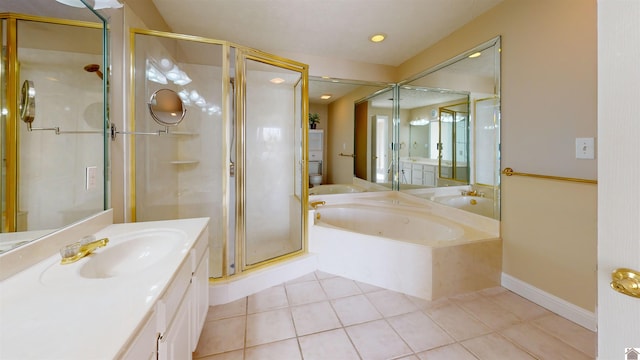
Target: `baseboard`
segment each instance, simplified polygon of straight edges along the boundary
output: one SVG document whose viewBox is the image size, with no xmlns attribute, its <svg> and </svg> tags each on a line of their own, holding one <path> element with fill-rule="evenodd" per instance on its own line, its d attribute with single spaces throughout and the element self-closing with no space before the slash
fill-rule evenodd
<svg viewBox="0 0 640 360">
<path fill-rule="evenodd" d="M 503 287 L 563 317 L 571 321 L 592 331 L 596 331 L 597 327 L 597 319 L 595 314 L 546 292 L 516 278 L 502 272 L 501 281 Z"/>
</svg>

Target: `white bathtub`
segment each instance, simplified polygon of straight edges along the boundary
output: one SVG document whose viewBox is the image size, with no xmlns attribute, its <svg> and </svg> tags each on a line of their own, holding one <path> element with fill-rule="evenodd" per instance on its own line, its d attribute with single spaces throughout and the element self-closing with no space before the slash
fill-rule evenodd
<svg viewBox="0 0 640 360">
<path fill-rule="evenodd" d="M 309 229 L 309 251 L 317 254 L 320 270 L 429 300 L 500 285 L 502 246 L 499 237 L 481 225 L 477 227 L 438 215 L 440 206 L 421 203 L 397 192 L 370 196 L 343 196 L 340 202 L 333 203 L 329 201 L 314 212 L 314 223 Z"/>
<path fill-rule="evenodd" d="M 355 193 L 363 192 L 368 191 L 363 187 L 352 184 L 326 184 L 315 186 L 309 189 L 309 195 L 321 195 L 332 194 Z"/>
</svg>

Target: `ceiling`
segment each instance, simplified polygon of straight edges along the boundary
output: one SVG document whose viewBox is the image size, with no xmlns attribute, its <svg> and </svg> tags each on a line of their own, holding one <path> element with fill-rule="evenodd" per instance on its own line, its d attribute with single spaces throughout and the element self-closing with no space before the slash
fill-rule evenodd
<svg viewBox="0 0 640 360">
<path fill-rule="evenodd" d="M 122 3 L 155 5 L 159 13 L 173 32 L 226 40 L 272 53 L 295 58 L 295 54 L 303 54 L 333 60 L 344 60 L 391 66 L 398 66 L 504 0 L 180 0 L 118 0 Z M 1 0 L 0 12 L 12 12 L 93 21 L 97 18 L 87 10 L 63 5 L 53 0 Z M 328 103 L 362 84 L 345 84 L 341 85 L 316 81 L 311 83 L 309 96 L 311 102 Z M 385 33 L 388 39 L 381 43 L 374 43 L 368 40 L 374 33 Z M 324 93 L 332 93 L 334 98 L 320 101 L 319 96 Z"/>
<path fill-rule="evenodd" d="M 434 44 L 474 18 L 501 2 L 503 0 L 181 0 L 151 0 L 173 32 L 226 40 L 276 54 L 304 54 L 327 58 L 357 61 L 382 65 L 397 66 Z M 388 35 L 383 43 L 373 43 L 367 39 L 376 32 Z"/>
</svg>

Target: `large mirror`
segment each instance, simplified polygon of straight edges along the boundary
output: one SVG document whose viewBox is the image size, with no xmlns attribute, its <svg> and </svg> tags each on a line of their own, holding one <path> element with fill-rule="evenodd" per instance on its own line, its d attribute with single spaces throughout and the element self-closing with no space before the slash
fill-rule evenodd
<svg viewBox="0 0 640 360">
<path fill-rule="evenodd" d="M 50 0 L 7 0 L 0 3 L 0 34 L 3 50 L 0 75 L 0 103 L 1 107 L 0 124 L 2 163 L 2 213 L 0 231 L 0 254 L 102 211 L 109 206 L 105 174 L 107 141 L 105 135 L 106 113 L 106 77 L 101 70 L 107 68 L 105 53 L 106 21 L 100 14 L 86 7 L 72 7 Z"/>
<path fill-rule="evenodd" d="M 345 98 L 353 103 L 353 156 L 349 162 L 340 157 L 329 156 L 328 162 L 334 161 L 334 173 L 340 172 L 339 167 L 345 166 L 344 172 L 351 171 L 356 182 L 370 190 L 396 189 L 489 217 L 500 219 L 499 171 L 500 85 L 500 38 L 494 38 L 449 60 L 395 85 L 398 89 L 372 87 L 369 93 L 362 95 L 362 84 L 351 93 L 328 105 L 329 109 L 345 106 Z M 333 118 L 327 132 L 328 141 L 341 143 L 340 134 L 336 134 L 334 122 Z M 310 102 L 319 87 L 328 85 L 318 79 L 310 79 Z M 397 107 L 397 124 L 393 122 L 394 107 Z M 460 198 L 452 199 L 451 194 L 458 194 Z M 331 93 L 330 89 L 323 88 L 322 92 Z M 439 193 L 448 195 L 440 198 Z M 327 111 L 333 115 L 337 111 Z"/>
</svg>

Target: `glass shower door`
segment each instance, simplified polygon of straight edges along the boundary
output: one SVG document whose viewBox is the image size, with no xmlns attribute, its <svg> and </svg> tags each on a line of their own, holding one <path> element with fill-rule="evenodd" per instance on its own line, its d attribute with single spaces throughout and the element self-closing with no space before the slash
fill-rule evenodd
<svg viewBox="0 0 640 360">
<path fill-rule="evenodd" d="M 244 143 L 238 149 L 243 164 L 239 168 L 238 180 L 239 198 L 237 216 L 244 256 L 242 263 L 246 269 L 283 256 L 304 251 L 304 201 L 305 197 L 303 179 L 307 177 L 302 164 L 305 159 L 303 146 L 306 141 L 306 129 L 301 128 L 303 116 L 306 112 L 306 93 L 307 81 L 306 66 L 256 55 L 242 55 L 244 71 L 243 96 L 244 108 L 238 109 L 241 114 L 240 137 Z"/>
</svg>

